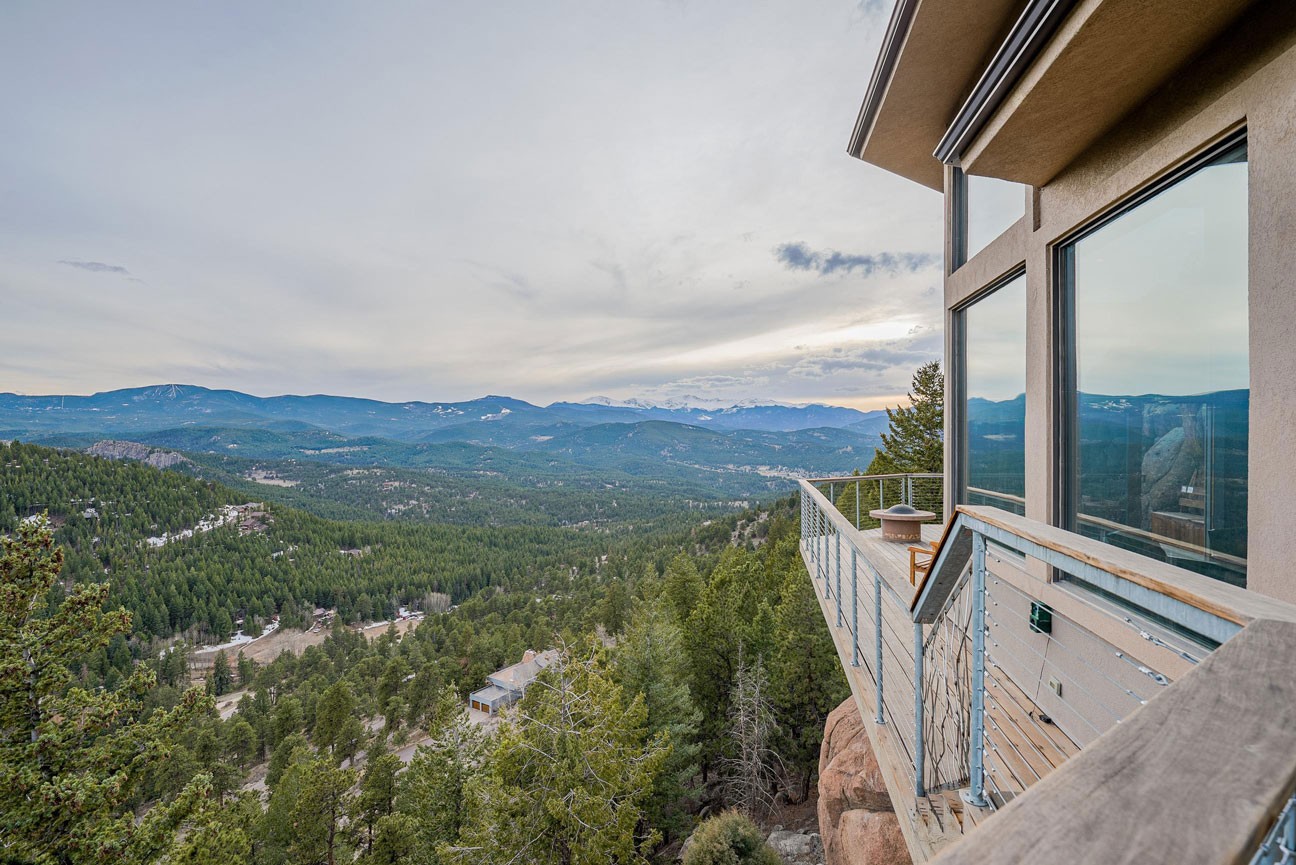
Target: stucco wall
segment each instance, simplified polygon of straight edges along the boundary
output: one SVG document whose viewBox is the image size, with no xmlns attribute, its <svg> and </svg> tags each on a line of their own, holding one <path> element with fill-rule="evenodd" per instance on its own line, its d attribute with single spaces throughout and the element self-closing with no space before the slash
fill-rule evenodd
<svg viewBox="0 0 1296 865">
<path fill-rule="evenodd" d="M 1052 384 L 1054 373 L 1052 248 L 1060 240 L 1244 125 L 1247 129 L 1249 149 L 1249 305 L 1251 383 L 1249 491 L 1248 589 L 1296 602 L 1296 574 L 1287 561 L 1287 516 L 1296 512 L 1296 244 L 1296 4 L 1279 0 L 1258 3 L 1204 52 L 1180 69 L 1150 98 L 1050 182 L 1028 196 L 1026 216 L 944 281 L 946 308 L 953 309 L 1013 268 L 1026 265 L 1028 298 L 1026 460 L 1027 516 L 1048 522 L 1053 516 L 1056 445 Z"/>
</svg>

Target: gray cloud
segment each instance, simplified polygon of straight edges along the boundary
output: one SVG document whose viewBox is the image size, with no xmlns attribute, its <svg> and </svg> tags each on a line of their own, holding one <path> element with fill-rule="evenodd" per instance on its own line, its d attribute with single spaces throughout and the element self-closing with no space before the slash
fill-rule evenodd
<svg viewBox="0 0 1296 865">
<path fill-rule="evenodd" d="M 114 274 L 129 277 L 134 277 L 127 268 L 117 265 L 112 265 L 95 261 L 67 260 L 59 260 L 60 264 L 90 272 Z"/>
<path fill-rule="evenodd" d="M 879 273 L 894 275 L 902 273 L 914 273 L 939 264 L 941 257 L 930 253 L 899 253 L 857 254 L 845 253 L 834 250 L 820 251 L 811 250 L 804 242 L 784 243 L 775 249 L 775 257 L 789 269 L 816 272 L 825 276 L 840 273 L 851 273 L 857 271 L 866 277 Z"/>
<path fill-rule="evenodd" d="M 904 339 L 856 347 L 836 347 L 804 356 L 787 369 L 787 375 L 803 379 L 821 379 L 845 373 L 898 373 L 907 376 L 918 366 L 942 356 L 942 338 L 939 331 L 918 326 Z"/>
</svg>

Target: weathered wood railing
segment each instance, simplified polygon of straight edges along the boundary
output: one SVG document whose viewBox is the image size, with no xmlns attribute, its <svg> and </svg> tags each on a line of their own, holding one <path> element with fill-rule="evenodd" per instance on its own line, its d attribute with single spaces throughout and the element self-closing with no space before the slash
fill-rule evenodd
<svg viewBox="0 0 1296 865">
<path fill-rule="evenodd" d="M 861 531 L 818 481 L 802 482 L 803 552 L 858 700 L 874 719 L 874 743 L 896 803 L 959 788 L 970 807 L 1009 811 L 1058 795 L 1056 782 L 1041 786 L 1057 766 L 1094 765 L 1111 746 L 1090 754 L 1095 745 L 1115 739 L 1135 748 L 1128 721 L 1145 715 L 1154 695 L 1175 693 L 1199 700 L 1202 686 L 1183 688 L 1171 682 L 1203 680 L 1228 693 L 1208 659 L 1233 655 L 1210 651 L 1261 620 L 1296 622 L 1296 608 L 1187 571 L 991 507 L 959 507 L 948 524 L 929 575 L 915 592 L 877 532 Z M 1266 698 L 1259 680 L 1240 692 L 1255 715 L 1270 712 L 1292 737 L 1286 754 L 1271 754 L 1273 785 L 1249 814 L 1247 850 L 1234 847 L 1237 859 L 1193 858 L 1193 862 L 1247 861 L 1257 848 L 1286 862 L 1296 807 L 1277 815 L 1296 783 L 1296 680 Z M 1025 845 L 1026 859 L 989 853 L 1006 850 L 983 838 L 986 857 L 955 861 L 1028 861 L 1032 858 L 1103 862 L 1112 848 L 1095 846 L 1094 857 L 1069 848 Z M 1155 796 L 1140 804 L 1109 788 L 1100 799 L 1121 799 L 1128 814 L 1141 814 L 1149 839 L 1166 830 Z M 1226 740 L 1219 745 L 1243 750 L 1287 741 L 1279 730 L 1243 725 L 1254 741 Z M 1064 798 L 1055 819 L 1095 832 L 1086 808 Z M 1170 763 L 1194 760 L 1194 729 L 1184 726 L 1181 745 L 1159 753 L 1177 755 Z M 925 859 L 936 847 L 923 848 L 912 826 L 905 836 L 916 859 Z M 1034 834 L 1051 839 L 1056 830 L 1034 823 Z M 1210 766 L 1220 777 L 1233 774 L 1227 762 Z M 1168 784 L 1174 765 L 1150 776 Z M 1214 796 L 1193 782 L 1200 803 Z M 961 850 L 980 832 L 949 848 Z M 1268 633 L 1296 625 L 1265 625 Z M 1282 650 L 1279 637 L 1263 643 Z M 1281 661 L 1293 670 L 1292 653 Z M 1142 861 L 1166 859 L 1145 853 Z"/>
</svg>

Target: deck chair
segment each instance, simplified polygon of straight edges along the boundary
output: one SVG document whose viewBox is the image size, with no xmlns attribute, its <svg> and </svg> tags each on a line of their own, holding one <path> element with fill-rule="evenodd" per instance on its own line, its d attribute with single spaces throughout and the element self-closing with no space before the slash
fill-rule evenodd
<svg viewBox="0 0 1296 865">
<path fill-rule="evenodd" d="M 909 546 L 909 573 L 911 585 L 916 586 L 919 575 L 926 576 L 934 560 L 935 552 L 939 546 L 939 541 L 932 541 L 929 545 L 915 546 Z"/>
</svg>

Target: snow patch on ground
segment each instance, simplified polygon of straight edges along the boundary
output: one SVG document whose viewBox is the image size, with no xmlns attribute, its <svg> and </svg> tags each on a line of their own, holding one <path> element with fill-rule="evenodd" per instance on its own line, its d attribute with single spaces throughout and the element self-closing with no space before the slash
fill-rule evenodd
<svg viewBox="0 0 1296 865">
<path fill-rule="evenodd" d="M 236 523 L 244 512 L 247 506 L 226 505 L 216 513 L 209 515 L 200 521 L 192 528 L 185 529 L 172 533 L 164 533 L 160 536 L 150 537 L 144 541 L 150 547 L 160 548 L 174 541 L 191 538 L 198 534 L 209 532 L 219 527 Z"/>
<path fill-rule="evenodd" d="M 229 642 L 216 645 L 205 645 L 200 647 L 198 651 L 218 651 L 248 645 L 268 636 L 278 629 L 279 624 L 276 620 L 267 623 L 261 635 L 254 637 L 246 636 L 240 628 Z"/>
</svg>

